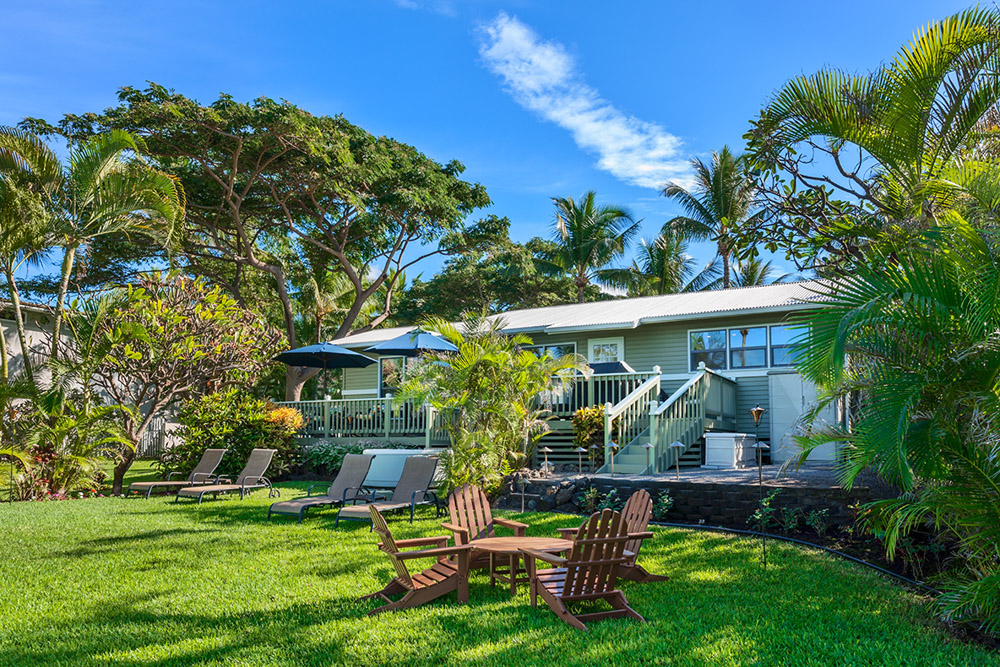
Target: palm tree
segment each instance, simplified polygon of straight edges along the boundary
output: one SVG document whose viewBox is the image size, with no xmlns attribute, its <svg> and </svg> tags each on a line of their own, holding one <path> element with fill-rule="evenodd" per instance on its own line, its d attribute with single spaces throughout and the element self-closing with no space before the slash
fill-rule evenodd
<svg viewBox="0 0 1000 667">
<path fill-rule="evenodd" d="M 577 289 L 577 303 L 583 303 L 585 290 L 593 281 L 598 279 L 599 271 L 617 258 L 622 256 L 631 240 L 637 234 L 640 225 L 626 208 L 609 205 L 597 205 L 595 191 L 588 191 L 577 201 L 571 198 L 552 198 L 556 208 L 554 239 L 558 245 L 554 252 L 538 261 L 541 270 L 554 274 L 570 275 Z"/>
<path fill-rule="evenodd" d="M 169 247 L 184 213 L 184 196 L 179 180 L 146 164 L 141 157 L 144 146 L 141 140 L 122 130 L 112 130 L 90 138 L 72 149 L 57 203 L 59 207 L 55 231 L 64 250 L 53 330 L 52 358 L 57 359 L 60 331 L 70 279 L 74 269 L 78 249 L 100 236 L 119 233 L 142 233 Z"/>
<path fill-rule="evenodd" d="M 832 200 L 851 200 L 864 205 L 836 205 L 842 219 L 832 226 L 824 215 L 787 216 L 788 224 L 779 223 L 782 232 L 815 232 L 824 237 L 843 235 L 841 252 L 861 253 L 867 241 L 853 236 L 884 241 L 891 235 L 898 247 L 935 223 L 938 213 L 952 207 L 964 188 L 949 175 L 965 159 L 981 160 L 983 150 L 996 156 L 996 107 L 1000 99 L 1000 49 L 998 45 L 1000 10 L 976 7 L 928 25 L 887 64 L 870 73 L 854 74 L 829 68 L 812 75 L 795 77 L 780 90 L 749 133 L 749 150 L 764 171 L 793 169 L 800 173 L 793 178 L 806 189 L 789 190 L 785 198 L 823 191 L 818 199 L 829 207 Z M 828 173 L 804 174 L 802 155 L 825 154 Z"/>
<path fill-rule="evenodd" d="M 722 284 L 725 289 L 732 285 L 731 258 L 735 249 L 732 237 L 733 232 L 742 225 L 757 220 L 763 212 L 753 212 L 755 188 L 744 155 L 734 156 L 727 145 L 718 152 L 713 152 L 710 165 L 697 158 L 691 161 L 694 171 L 694 185 L 690 189 L 671 183 L 664 188 L 663 195 L 681 205 L 686 214 L 674 218 L 667 223 L 694 239 L 710 239 L 716 241 L 718 254 L 721 259 Z"/>
<path fill-rule="evenodd" d="M 732 283 L 734 287 L 753 287 L 786 282 L 792 279 L 794 275 L 789 273 L 777 274 L 777 270 L 773 265 L 772 261 L 764 261 L 758 257 L 738 261 L 735 270 Z"/>
<path fill-rule="evenodd" d="M 1000 360 L 1000 241 L 992 231 L 977 231 L 954 212 L 940 214 L 944 225 L 923 236 L 922 244 L 861 265 L 834 281 L 825 307 L 804 316 L 803 334 L 795 346 L 799 372 L 827 390 L 823 405 L 854 397 L 851 429 L 817 424 L 803 439 L 803 460 L 813 448 L 829 442 L 843 443 L 842 480 L 848 487 L 863 470 L 870 468 L 904 492 L 899 497 L 867 506 L 872 525 L 883 534 L 890 555 L 910 530 L 929 525 L 961 545 L 939 602 L 953 620 L 982 620 L 987 631 L 1000 631 L 1000 599 L 996 594 L 1000 573 L 1000 389 L 997 379 Z"/>
<path fill-rule="evenodd" d="M 697 262 L 688 252 L 689 242 L 683 233 L 667 224 L 657 237 L 651 240 L 641 239 L 638 255 L 629 267 L 606 269 L 600 272 L 599 277 L 604 284 L 626 290 L 629 296 L 651 296 L 704 290 L 719 280 L 719 270 L 714 260 L 700 269 Z"/>
<path fill-rule="evenodd" d="M 38 262 L 41 254 L 52 241 L 47 234 L 48 215 L 43 204 L 56 188 L 60 168 L 58 160 L 47 146 L 35 136 L 17 129 L 0 127 L 0 268 L 6 281 L 21 350 L 25 374 L 29 380 L 33 380 L 32 366 L 21 305 L 15 274 L 20 267 Z M 5 380 L 9 379 L 9 357 L 4 330 L 0 326 L 0 377 Z"/>
</svg>

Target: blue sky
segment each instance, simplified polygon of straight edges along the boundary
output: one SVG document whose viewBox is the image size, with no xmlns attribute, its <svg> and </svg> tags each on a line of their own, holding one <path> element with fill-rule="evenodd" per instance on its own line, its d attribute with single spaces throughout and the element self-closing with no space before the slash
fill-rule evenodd
<svg viewBox="0 0 1000 667">
<path fill-rule="evenodd" d="M 787 79 L 828 66 L 863 72 L 890 58 L 918 27 L 969 6 L 945 0 L 806 2 L 496 2 L 485 0 L 327 0 L 323 2 L 129 2 L 10 0 L 0 24 L 0 124 L 12 124 L 29 115 L 55 120 L 63 113 L 99 110 L 114 103 L 117 88 L 151 80 L 208 103 L 222 90 L 242 99 L 264 96 L 286 99 L 317 114 L 341 114 L 368 130 L 410 143 L 442 162 L 454 158 L 467 165 L 466 178 L 484 183 L 495 203 L 489 212 L 510 217 L 515 240 L 550 234 L 553 196 L 577 196 L 591 188 L 606 202 L 630 206 L 649 237 L 678 210 L 657 193 L 663 179 L 684 180 L 687 161 L 727 144 L 739 148 L 749 120 Z M 698 246 L 695 255 L 708 261 L 708 246 Z"/>
</svg>

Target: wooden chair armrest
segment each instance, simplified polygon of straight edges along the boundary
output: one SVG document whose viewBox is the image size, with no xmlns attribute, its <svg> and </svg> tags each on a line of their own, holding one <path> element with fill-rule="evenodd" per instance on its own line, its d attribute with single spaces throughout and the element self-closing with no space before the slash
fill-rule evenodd
<svg viewBox="0 0 1000 667">
<path fill-rule="evenodd" d="M 442 547 L 447 544 L 449 537 L 447 536 L 435 536 L 433 537 L 415 538 L 395 541 L 397 547 L 404 548 L 431 545 L 435 545 Z"/>
<path fill-rule="evenodd" d="M 442 522 L 441 525 L 443 528 L 452 532 L 460 539 L 461 543 L 469 543 L 469 529 L 447 522 Z"/>
<path fill-rule="evenodd" d="M 425 558 L 449 556 L 464 553 L 471 549 L 470 544 L 450 547 L 443 547 L 404 552 L 401 552 L 395 555 L 400 560 L 407 560 L 419 558 Z"/>
<path fill-rule="evenodd" d="M 524 536 L 525 532 L 528 527 L 527 524 L 511 520 L 500 518 L 494 518 L 494 524 L 507 528 L 515 530 L 515 536 Z"/>
<path fill-rule="evenodd" d="M 527 548 L 521 548 L 520 551 L 523 554 L 553 565 L 561 565 L 567 563 L 568 559 L 552 554 Z"/>
<path fill-rule="evenodd" d="M 629 539 L 650 539 L 654 537 L 653 533 L 649 531 L 639 533 L 629 533 L 628 536 Z"/>
<path fill-rule="evenodd" d="M 573 540 L 575 536 L 579 529 L 579 527 L 574 528 L 570 527 L 565 528 L 561 528 L 557 529 L 562 539 Z"/>
</svg>

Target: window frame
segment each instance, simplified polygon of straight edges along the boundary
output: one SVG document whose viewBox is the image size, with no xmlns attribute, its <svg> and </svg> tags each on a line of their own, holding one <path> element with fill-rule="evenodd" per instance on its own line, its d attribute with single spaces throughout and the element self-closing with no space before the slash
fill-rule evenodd
<svg viewBox="0 0 1000 667">
<path fill-rule="evenodd" d="M 558 342 L 534 344 L 523 346 L 521 349 L 534 352 L 538 356 L 538 350 L 543 350 L 546 348 L 561 346 L 572 346 L 572 355 L 577 353 L 577 341 L 567 341 L 565 342 Z"/>
<path fill-rule="evenodd" d="M 693 355 L 696 351 L 692 347 L 692 335 L 698 333 L 719 332 L 723 332 L 723 338 L 725 346 L 721 348 L 707 348 L 703 350 L 699 350 L 696 352 L 715 352 L 722 351 L 725 362 L 724 367 L 716 370 L 727 370 L 729 366 L 729 327 L 720 327 L 716 328 L 701 328 L 688 330 L 687 335 L 687 345 L 689 368 L 692 372 L 698 370 L 698 366 L 693 363 Z"/>
<path fill-rule="evenodd" d="M 379 357 L 378 362 L 377 393 L 379 398 L 387 398 L 383 390 L 383 360 L 401 360 L 402 362 L 401 379 L 406 377 L 406 368 L 409 362 L 409 358 L 402 355 L 393 355 L 389 356 Z"/>
<path fill-rule="evenodd" d="M 772 345 L 771 329 L 777 327 L 789 327 L 794 326 L 786 321 L 773 321 L 743 326 L 724 325 L 716 327 L 700 327 L 688 329 L 686 333 L 687 358 L 690 373 L 698 370 L 697 366 L 692 363 L 694 350 L 692 349 L 691 338 L 692 334 L 712 331 L 725 331 L 725 357 L 726 363 L 724 368 L 714 369 L 720 371 L 729 371 L 737 373 L 748 372 L 760 372 L 772 369 L 787 369 L 796 367 L 795 363 L 778 365 L 773 364 L 773 351 L 789 347 L 789 345 Z M 765 365 L 761 366 L 747 366 L 736 368 L 732 368 L 732 350 L 730 332 L 737 331 L 742 328 L 750 329 L 764 328 L 766 332 Z M 761 349 L 761 345 L 745 348 L 737 348 L 749 350 Z M 712 348 L 712 350 L 719 350 L 722 348 Z"/>
<path fill-rule="evenodd" d="M 726 329 L 727 334 L 726 338 L 727 346 L 727 370 L 742 370 L 765 369 L 770 367 L 770 325 L 752 325 L 752 326 L 729 328 Z M 742 329 L 763 329 L 765 341 L 763 346 L 758 345 L 733 348 L 732 343 L 732 333 L 740 331 Z M 740 350 L 746 352 L 762 350 L 764 352 L 762 365 L 747 365 L 736 367 L 733 364 L 733 355 Z"/>
<path fill-rule="evenodd" d="M 786 324 L 776 324 L 772 325 L 768 325 L 768 368 L 795 368 L 795 362 L 784 364 L 774 364 L 774 350 L 790 349 L 792 344 L 788 343 L 778 345 L 774 345 L 772 341 L 771 330 L 778 327 L 791 328 L 792 325 Z"/>
<path fill-rule="evenodd" d="M 625 362 L 625 349 L 624 336 L 618 336 L 616 337 L 611 337 L 589 338 L 587 341 L 587 357 L 588 363 L 604 363 Z M 596 344 L 618 344 L 618 357 L 613 362 L 597 361 L 593 360 L 593 349 Z"/>
</svg>

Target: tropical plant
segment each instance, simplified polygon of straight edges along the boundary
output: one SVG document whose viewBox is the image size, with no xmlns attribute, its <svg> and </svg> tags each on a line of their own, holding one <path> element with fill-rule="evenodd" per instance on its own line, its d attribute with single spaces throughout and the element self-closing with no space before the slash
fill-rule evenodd
<svg viewBox="0 0 1000 667">
<path fill-rule="evenodd" d="M 802 438 L 803 458 L 820 443 L 843 443 L 842 478 L 847 487 L 868 467 L 902 491 L 900 497 L 868 505 L 867 524 L 884 536 L 887 551 L 892 555 L 910 532 L 930 526 L 961 545 L 941 585 L 945 593 L 938 600 L 946 616 L 955 620 L 977 620 L 990 632 L 1000 630 L 1000 462 L 1000 383 L 1000 239 L 995 231 L 976 231 L 954 212 L 938 214 L 944 224 L 924 234 L 922 245 L 872 259 L 833 283 L 826 307 L 804 316 L 808 328 L 795 346 L 800 373 L 828 391 L 818 410 L 833 401 L 853 399 L 851 429 L 817 423 Z"/>
<path fill-rule="evenodd" d="M 605 405 L 595 405 L 578 408 L 571 417 L 571 421 L 574 431 L 574 445 L 587 450 L 591 468 L 595 470 L 604 463 L 604 443 Z"/>
<path fill-rule="evenodd" d="M 399 441 L 385 440 L 362 440 L 350 442 L 338 442 L 331 440 L 325 440 L 303 447 L 300 453 L 300 457 L 307 471 L 321 476 L 334 477 L 341 468 L 344 458 L 348 454 L 362 454 L 365 449 L 410 449 L 423 447 L 423 444 L 412 444 Z"/>
<path fill-rule="evenodd" d="M 689 252 L 689 241 L 683 232 L 668 223 L 656 238 L 651 240 L 641 239 L 638 256 L 629 267 L 605 269 L 598 274 L 604 284 L 626 290 L 629 296 L 652 296 L 685 292 L 699 291 L 708 288 L 720 279 L 719 269 L 714 260 L 701 268 Z"/>
<path fill-rule="evenodd" d="M 863 257 L 866 246 L 875 243 L 884 254 L 915 240 L 963 195 L 964 185 L 955 175 L 966 161 L 979 162 L 996 148 L 996 106 L 1000 99 L 1000 13 L 995 7 L 975 7 L 934 23 L 917 32 L 892 61 L 865 74 L 854 74 L 829 67 L 810 76 L 796 76 L 779 91 L 746 136 L 759 181 L 759 193 L 771 214 L 739 229 L 740 240 L 751 252 L 759 243 L 773 251 L 780 248 L 802 265 L 811 266 L 827 261 L 854 261 Z"/>
<path fill-rule="evenodd" d="M 610 205 L 598 205 L 595 191 L 587 191 L 578 201 L 571 198 L 553 198 L 556 210 L 553 239 L 557 244 L 548 255 L 537 261 L 539 267 L 548 273 L 571 276 L 577 291 L 577 303 L 583 303 L 586 289 L 594 281 L 600 282 L 599 271 L 624 254 L 633 237 L 638 233 L 640 222 L 635 221 L 629 211 L 622 207 Z"/>
<path fill-rule="evenodd" d="M 788 273 L 778 274 L 771 260 L 765 261 L 758 257 L 751 257 L 737 261 L 733 276 L 732 287 L 753 287 L 785 282 L 793 278 L 792 274 Z"/>
<path fill-rule="evenodd" d="M 181 442 L 165 451 L 160 460 L 160 465 L 164 472 L 173 471 L 188 475 L 197 464 L 206 448 L 226 448 L 227 452 L 219 466 L 217 475 L 237 476 L 254 448 L 268 448 L 277 450 L 270 469 L 270 476 L 275 477 L 289 472 L 298 462 L 299 450 L 295 437 L 304 424 L 302 414 L 294 409 L 276 406 L 268 401 L 256 398 L 241 389 L 232 388 L 227 390 L 190 399 L 181 408 L 176 417 L 181 426 L 177 433 Z"/>
<path fill-rule="evenodd" d="M 469 482 L 490 490 L 498 486 L 505 473 L 524 466 L 529 460 L 537 439 L 547 431 L 545 396 L 563 388 L 580 373 L 589 373 L 589 367 L 581 356 L 571 355 L 554 358 L 547 353 L 541 356 L 524 349 L 532 340 L 523 334 L 503 335 L 503 320 L 474 317 L 466 320 L 460 327 L 438 318 L 428 319 L 420 324 L 424 330 L 437 332 L 458 347 L 457 353 L 426 354 L 409 367 L 397 400 L 430 404 L 441 417 L 451 442 L 451 449 L 442 456 L 446 491 Z"/>
<path fill-rule="evenodd" d="M 699 158 L 692 160 L 691 164 L 694 170 L 694 184 L 689 188 L 671 182 L 663 191 L 664 196 L 678 203 L 684 209 L 684 214 L 673 218 L 667 224 L 693 239 L 709 239 L 716 242 L 718 255 L 721 259 L 721 275 L 723 288 L 730 288 L 732 283 L 731 260 L 737 248 L 733 233 L 742 226 L 755 224 L 763 215 L 763 211 L 755 211 L 755 184 L 748 167 L 746 156 L 733 154 L 727 145 L 719 151 L 713 152 L 711 163 L 707 164 Z"/>
</svg>

